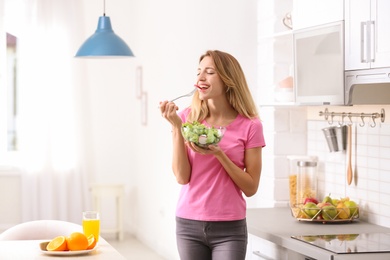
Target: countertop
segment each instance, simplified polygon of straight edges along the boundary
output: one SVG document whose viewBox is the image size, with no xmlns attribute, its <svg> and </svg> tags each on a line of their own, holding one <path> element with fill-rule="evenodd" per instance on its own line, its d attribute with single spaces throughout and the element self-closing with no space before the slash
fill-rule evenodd
<svg viewBox="0 0 390 260">
<path fill-rule="evenodd" d="M 253 235 L 269 241 L 285 248 L 316 259 L 321 260 L 335 259 L 336 260 L 366 260 L 369 256 L 369 260 L 390 259 L 390 253 L 351 254 L 347 255 L 343 254 L 336 254 L 301 241 L 291 238 L 292 235 L 310 235 L 343 234 L 374 233 L 390 233 L 390 228 L 385 227 L 368 223 L 363 221 L 357 220 L 351 223 L 339 224 L 326 224 L 302 221 L 299 221 L 292 217 L 290 209 L 285 206 L 280 208 L 260 208 L 247 210 L 247 216 L 248 232 Z"/>
</svg>

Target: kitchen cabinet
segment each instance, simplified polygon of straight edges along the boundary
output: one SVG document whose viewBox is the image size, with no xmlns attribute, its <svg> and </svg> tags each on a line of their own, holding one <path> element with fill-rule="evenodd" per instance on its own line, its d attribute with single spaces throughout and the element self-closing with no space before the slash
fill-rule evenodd
<svg viewBox="0 0 390 260">
<path fill-rule="evenodd" d="M 390 15 L 388 14 L 390 9 L 390 1 L 386 0 L 345 0 L 345 70 L 352 70 L 376 68 L 386 67 L 390 67 Z"/>
<path fill-rule="evenodd" d="M 258 99 L 261 105 L 321 105 L 325 104 L 338 105 L 344 105 L 344 65 L 343 26 L 342 21 L 344 16 L 343 1 L 335 0 L 324 1 L 320 0 L 293 0 L 281 5 L 277 5 L 277 0 L 273 6 L 269 1 L 262 0 L 258 9 L 269 8 L 268 12 L 274 15 L 273 21 L 277 20 L 278 26 L 273 25 L 272 33 L 264 34 L 262 29 L 259 34 L 259 71 L 259 82 L 261 95 Z M 281 24 L 286 14 L 291 14 L 293 31 L 288 29 Z M 338 27 L 332 27 L 316 30 L 311 29 L 331 24 L 338 21 Z M 265 22 L 261 21 L 258 28 L 264 28 Z M 271 16 L 265 13 L 259 13 L 259 17 Z M 297 52 L 304 54 L 297 57 Z"/>
<path fill-rule="evenodd" d="M 320 0 L 294 0 L 293 3 L 294 10 L 292 15 L 293 23 L 294 30 L 298 30 L 311 27 L 344 20 L 344 12 L 343 1 L 337 0 L 326 0 L 328 1 Z"/>
<path fill-rule="evenodd" d="M 245 260 L 311 260 L 307 257 L 292 250 L 288 250 L 288 249 L 262 238 L 249 234 L 248 243 L 248 249 L 247 256 Z"/>
<path fill-rule="evenodd" d="M 266 260 L 277 259 L 281 260 L 283 259 L 287 259 L 286 250 L 286 249 L 271 242 L 256 236 L 249 234 L 248 239 L 248 252 L 246 260 L 261 260 L 265 259 Z"/>
<path fill-rule="evenodd" d="M 295 31 L 294 34 L 294 39 L 295 87 L 295 99 L 297 104 L 312 105 L 344 105 L 344 29 L 342 20 L 337 22 Z"/>
</svg>

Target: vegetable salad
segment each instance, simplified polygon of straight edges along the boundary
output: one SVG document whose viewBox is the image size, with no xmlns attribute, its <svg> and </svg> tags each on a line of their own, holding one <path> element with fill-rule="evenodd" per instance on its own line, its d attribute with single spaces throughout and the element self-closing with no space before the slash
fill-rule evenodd
<svg viewBox="0 0 390 260">
<path fill-rule="evenodd" d="M 215 144 L 219 143 L 223 136 L 223 132 L 224 132 L 222 128 L 216 128 L 212 127 L 210 128 L 196 121 L 192 123 L 188 122 L 182 124 L 182 134 L 184 138 L 188 141 L 192 142 L 202 147 L 206 147 L 209 145 Z"/>
</svg>

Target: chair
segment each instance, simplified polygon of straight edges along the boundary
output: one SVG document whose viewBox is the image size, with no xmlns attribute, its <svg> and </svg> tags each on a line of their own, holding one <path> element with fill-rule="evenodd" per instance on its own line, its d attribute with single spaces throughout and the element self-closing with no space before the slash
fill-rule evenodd
<svg viewBox="0 0 390 260">
<path fill-rule="evenodd" d="M 93 202 L 94 209 L 100 212 L 102 211 L 102 203 L 106 198 L 113 200 L 116 208 L 116 224 L 115 228 L 101 228 L 99 233 L 112 233 L 116 234 L 118 240 L 122 241 L 124 237 L 123 220 L 123 202 L 125 193 L 124 190 L 124 185 L 120 184 L 101 184 L 95 183 L 91 185 L 91 190 Z"/>
<path fill-rule="evenodd" d="M 82 232 L 82 226 L 74 223 L 64 221 L 54 220 L 36 220 L 22 223 L 14 226 L 6 230 L 0 234 L 0 241 L 11 240 L 37 240 L 52 239 L 58 236 L 67 236 L 74 232 Z"/>
</svg>

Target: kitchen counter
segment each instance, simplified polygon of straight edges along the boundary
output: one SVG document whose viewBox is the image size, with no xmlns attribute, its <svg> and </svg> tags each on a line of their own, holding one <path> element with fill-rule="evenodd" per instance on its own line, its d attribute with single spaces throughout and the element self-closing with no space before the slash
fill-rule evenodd
<svg viewBox="0 0 390 260">
<path fill-rule="evenodd" d="M 385 227 L 372 224 L 363 221 L 357 220 L 351 223 L 339 224 L 326 224 L 302 221 L 299 221 L 293 218 L 289 208 L 285 207 L 281 208 L 260 208 L 247 210 L 247 217 L 248 231 L 250 234 L 273 243 L 277 245 L 296 252 L 300 254 L 320 260 L 327 260 L 331 259 L 340 260 L 365 260 L 369 256 L 369 260 L 390 259 L 390 253 L 350 254 L 336 254 L 327 250 L 319 248 L 304 242 L 291 238 L 292 235 L 310 235 L 343 234 L 374 233 L 390 233 L 390 228 Z"/>
</svg>

